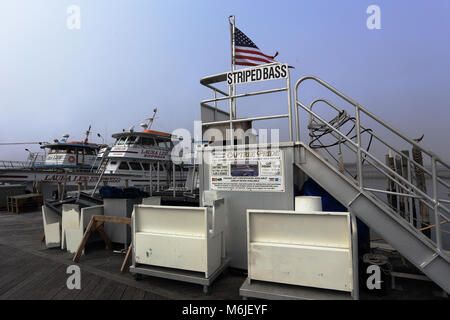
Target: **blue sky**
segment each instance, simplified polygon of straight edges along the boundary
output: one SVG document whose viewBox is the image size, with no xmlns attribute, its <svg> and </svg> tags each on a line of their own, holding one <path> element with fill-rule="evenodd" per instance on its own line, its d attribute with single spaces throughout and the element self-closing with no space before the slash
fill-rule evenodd
<svg viewBox="0 0 450 320">
<path fill-rule="evenodd" d="M 74 140 L 80 138 L 90 123 L 94 132 L 109 135 L 139 123 L 151 114 L 155 106 L 160 110 L 154 128 L 169 131 L 178 128 L 193 129 L 193 120 L 200 118 L 199 101 L 210 97 L 210 92 L 199 84 L 200 77 L 228 71 L 230 67 L 230 53 L 228 15 L 235 14 L 237 26 L 269 55 L 279 51 L 278 60 L 296 66 L 291 72 L 292 83 L 304 75 L 318 75 L 413 138 L 425 134 L 424 145 L 433 149 L 446 160 L 450 160 L 447 129 L 449 117 L 450 85 L 450 43 L 448 39 L 450 28 L 450 2 L 446 0 L 422 1 L 368 1 L 362 0 L 324 1 L 232 1 L 56 0 L 3 0 L 0 5 L 0 142 L 49 141 L 68 132 Z M 238 108 L 239 116 L 281 113 L 283 101 L 270 98 Z M 381 7 L 382 30 L 368 30 L 366 26 L 367 8 L 371 3 Z M 77 4 L 81 10 L 81 30 L 70 30 L 66 27 L 67 7 Z M 25 156 L 24 146 L 0 147 L 0 159 L 22 160 Z M 284 136 L 287 131 L 285 121 L 275 121 L 269 126 L 280 126 Z M 315 96 L 318 90 L 312 87 L 305 92 L 305 101 Z"/>
</svg>

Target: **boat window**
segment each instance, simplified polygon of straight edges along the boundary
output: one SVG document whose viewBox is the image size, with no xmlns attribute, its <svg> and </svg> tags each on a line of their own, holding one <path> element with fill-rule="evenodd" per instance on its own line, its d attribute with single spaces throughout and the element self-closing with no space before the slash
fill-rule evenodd
<svg viewBox="0 0 450 320">
<path fill-rule="evenodd" d="M 139 139 L 139 137 L 133 136 L 129 136 L 126 142 L 126 144 L 130 144 L 129 145 L 137 143 L 137 142 Z"/>
<path fill-rule="evenodd" d="M 126 137 L 121 137 L 117 140 L 116 145 L 123 145 L 125 143 Z"/>
<path fill-rule="evenodd" d="M 142 165 L 145 171 L 149 171 L 150 169 L 150 164 L 148 163 L 142 163 Z"/>
<path fill-rule="evenodd" d="M 168 147 L 167 142 L 165 141 L 159 141 L 158 144 L 159 147 L 167 149 Z"/>
<path fill-rule="evenodd" d="M 144 145 L 151 146 L 155 145 L 155 142 L 153 138 L 148 138 L 142 137 L 141 142 Z"/>
<path fill-rule="evenodd" d="M 74 152 L 75 154 L 74 149 L 67 149 L 67 153 L 72 154 L 74 154 Z"/>
<path fill-rule="evenodd" d="M 130 165 L 132 170 L 142 170 L 142 168 L 140 164 L 141 163 L 135 162 L 130 162 L 129 165 Z"/>
<path fill-rule="evenodd" d="M 130 169 L 127 162 L 126 161 L 122 161 L 119 166 L 119 169 L 124 170 L 130 170 Z"/>
<path fill-rule="evenodd" d="M 111 161 L 110 164 L 112 165 L 116 165 L 117 163 L 117 161 Z"/>
<path fill-rule="evenodd" d="M 86 150 L 85 154 L 88 155 L 95 155 L 96 154 L 94 149 L 86 149 Z"/>
</svg>

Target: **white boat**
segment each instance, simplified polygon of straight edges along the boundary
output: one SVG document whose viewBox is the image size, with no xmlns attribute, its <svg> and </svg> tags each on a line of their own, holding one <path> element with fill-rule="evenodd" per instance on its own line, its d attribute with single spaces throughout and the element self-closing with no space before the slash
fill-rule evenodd
<svg viewBox="0 0 450 320">
<path fill-rule="evenodd" d="M 86 189 L 99 188 L 104 185 L 120 187 L 138 187 L 142 189 L 158 191 L 171 190 L 181 191 L 186 189 L 185 183 L 189 168 L 183 165 L 174 165 L 171 160 L 171 151 L 179 139 L 169 133 L 149 129 L 157 113 L 155 108 L 153 117 L 147 118 L 148 122 L 141 124 L 143 131 L 135 131 L 134 126 L 129 129 L 112 135 L 116 140 L 112 146 L 91 143 L 87 141 L 89 130 L 84 141 L 68 141 L 68 135 L 65 135 L 61 141 L 56 140 L 52 143 L 43 144 L 41 148 L 49 150 L 43 162 L 31 162 L 20 167 L 8 166 L 0 167 L 0 182 L 33 184 L 33 189 L 43 184 L 63 184 L 72 190 L 77 185 L 79 190 Z"/>
</svg>

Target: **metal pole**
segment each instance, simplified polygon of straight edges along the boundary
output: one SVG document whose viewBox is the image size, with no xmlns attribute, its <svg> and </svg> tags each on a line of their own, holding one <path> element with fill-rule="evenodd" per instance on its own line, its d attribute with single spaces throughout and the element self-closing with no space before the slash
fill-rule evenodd
<svg viewBox="0 0 450 320">
<path fill-rule="evenodd" d="M 231 68 L 233 72 L 235 69 L 235 43 L 234 38 L 235 24 L 235 18 L 233 15 L 229 16 L 230 28 L 231 53 Z M 234 141 L 233 126 L 232 121 L 236 116 L 236 108 L 235 99 L 230 97 L 229 102 L 230 122 L 230 145 L 232 146 L 234 145 Z M 234 96 L 235 94 L 235 90 L 236 88 L 234 84 L 230 86 L 229 87 L 229 97 Z"/>
<path fill-rule="evenodd" d="M 157 163 L 157 192 L 161 191 L 160 190 L 160 164 L 157 160 L 156 165 Z"/>
<path fill-rule="evenodd" d="M 216 90 L 213 90 L 214 94 L 214 121 L 218 120 L 217 119 L 217 94 Z"/>
<path fill-rule="evenodd" d="M 293 140 L 292 118 L 292 114 L 291 97 L 291 91 L 290 86 L 291 88 L 290 81 L 290 71 L 288 70 L 287 84 L 286 88 L 287 86 L 288 105 L 288 112 L 289 124 L 289 128 L 290 142 L 294 141 Z"/>
<path fill-rule="evenodd" d="M 153 185 L 152 170 L 153 164 L 151 161 L 149 168 L 150 166 L 150 196 L 152 196 L 153 189 Z"/>
<path fill-rule="evenodd" d="M 436 241 L 437 247 L 439 251 L 442 249 L 441 239 L 440 224 L 440 218 L 438 202 L 438 190 L 436 176 L 437 175 L 436 170 L 436 159 L 437 158 L 433 157 L 431 158 L 432 170 L 433 195 L 434 203 L 435 222 L 436 230 Z"/>
<path fill-rule="evenodd" d="M 236 16 L 232 15 L 228 18 L 231 18 L 230 26 L 231 44 L 231 67 L 232 71 L 235 71 L 235 17 Z M 233 116 L 235 119 L 236 115 L 236 100 L 232 98 L 233 110 Z M 236 95 L 236 86 L 234 83 L 232 86 L 232 95 Z"/>
<path fill-rule="evenodd" d="M 356 115 L 356 128 L 355 126 L 357 137 L 357 162 L 358 178 L 360 190 L 364 189 L 363 188 L 363 182 L 361 154 L 361 146 L 360 125 L 360 114 L 359 105 L 355 105 Z"/>
<path fill-rule="evenodd" d="M 172 168 L 173 173 L 172 171 L 173 190 L 173 196 L 175 199 L 176 193 L 176 186 L 175 171 L 176 173 L 175 167 L 175 163 L 173 163 Z"/>
<path fill-rule="evenodd" d="M 300 139 L 300 134 L 299 121 L 298 106 L 297 101 L 298 103 L 298 97 L 297 92 L 298 88 L 296 85 L 294 88 L 294 114 L 295 118 L 296 136 L 296 141 L 299 141 Z"/>
</svg>

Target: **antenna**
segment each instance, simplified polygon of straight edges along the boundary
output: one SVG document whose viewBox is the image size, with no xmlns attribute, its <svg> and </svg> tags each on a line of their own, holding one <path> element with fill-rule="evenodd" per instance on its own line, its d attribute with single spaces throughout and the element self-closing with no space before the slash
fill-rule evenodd
<svg viewBox="0 0 450 320">
<path fill-rule="evenodd" d="M 139 125 L 145 129 L 143 130 L 149 130 L 151 127 L 153 123 L 153 122 L 157 117 L 156 118 L 157 108 L 154 108 L 153 112 L 154 112 L 153 116 L 149 118 L 145 119 L 146 121 L 147 119 L 148 123 L 142 123 Z"/>
<path fill-rule="evenodd" d="M 89 127 L 87 131 L 86 132 L 86 137 L 84 141 L 84 143 L 87 143 L 88 142 L 88 138 L 90 133 L 91 127 L 91 125 L 89 125 Z"/>
</svg>

